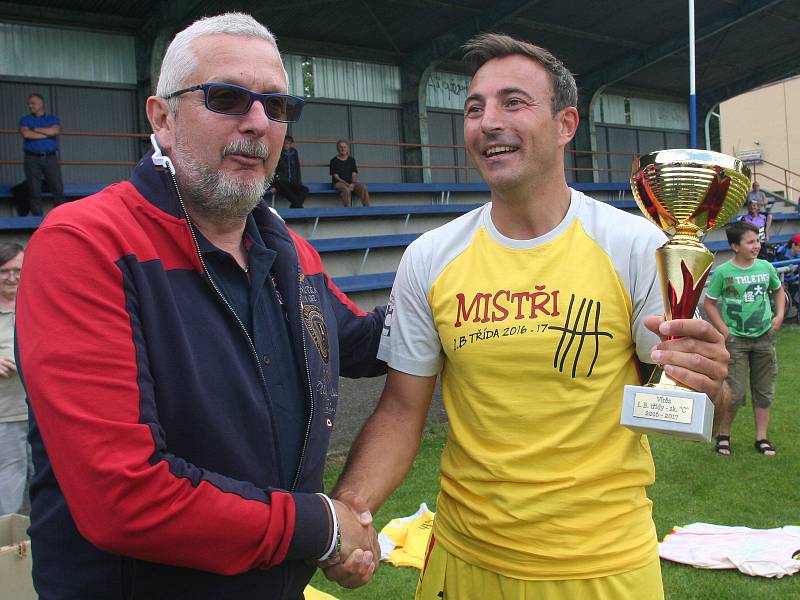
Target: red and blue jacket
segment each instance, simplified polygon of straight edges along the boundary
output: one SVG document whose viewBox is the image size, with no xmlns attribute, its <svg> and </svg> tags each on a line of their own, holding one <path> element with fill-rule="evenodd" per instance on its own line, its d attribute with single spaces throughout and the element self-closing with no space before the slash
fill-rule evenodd
<svg viewBox="0 0 800 600">
<path fill-rule="evenodd" d="M 31 409 L 31 441 L 36 472 L 32 486 L 31 529 L 35 583 L 40 599 L 202 599 L 299 598 L 314 569 L 302 560 L 323 554 L 329 541 L 329 516 L 321 497 L 323 469 L 338 398 L 338 376 L 358 377 L 383 373 L 386 366 L 375 358 L 383 317 L 382 308 L 365 315 L 334 286 L 315 251 L 266 206 L 260 204 L 252 213 L 266 246 L 278 252 L 272 270 L 285 287 L 284 303 L 296 363 L 302 369 L 308 419 L 298 469 L 292 481 L 282 481 L 276 417 L 261 361 L 252 342 L 206 269 L 171 173 L 155 167 L 150 154 L 138 164 L 130 181 L 114 184 L 95 195 L 53 210 L 28 244 L 17 304 L 17 354 Z"/>
</svg>

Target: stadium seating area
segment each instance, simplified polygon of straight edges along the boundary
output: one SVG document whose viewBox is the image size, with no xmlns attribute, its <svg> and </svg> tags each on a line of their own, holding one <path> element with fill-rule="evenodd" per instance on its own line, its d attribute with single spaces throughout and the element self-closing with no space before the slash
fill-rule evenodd
<svg viewBox="0 0 800 600">
<path fill-rule="evenodd" d="M 403 249 L 421 234 L 445 223 L 479 206 L 490 198 L 486 184 L 408 183 L 370 184 L 373 206 L 341 208 L 335 191 L 328 183 L 311 183 L 309 196 L 304 209 L 287 209 L 284 199 L 271 197 L 272 205 L 289 226 L 308 240 L 321 255 L 327 270 L 338 286 L 364 309 L 386 302 Z M 0 237 L 25 241 L 41 222 L 40 217 L 14 217 L 9 185 L 0 185 L 0 213 L 9 216 L 0 216 Z M 571 184 L 578 189 L 630 213 L 638 211 L 626 184 L 614 183 Z M 772 242 L 784 242 L 800 229 L 800 216 L 794 206 L 774 211 Z M 709 234 L 705 244 L 719 256 L 717 262 L 729 259 L 729 248 L 722 231 Z M 98 191 L 103 185 L 67 184 L 64 192 L 69 199 L 76 199 Z"/>
</svg>

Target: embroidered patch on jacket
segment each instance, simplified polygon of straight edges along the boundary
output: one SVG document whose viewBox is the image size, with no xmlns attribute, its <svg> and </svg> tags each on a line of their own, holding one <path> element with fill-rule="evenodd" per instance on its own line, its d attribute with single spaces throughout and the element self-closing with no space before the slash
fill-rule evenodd
<svg viewBox="0 0 800 600">
<path fill-rule="evenodd" d="M 317 306 L 307 304 L 303 306 L 302 313 L 303 321 L 324 363 L 328 365 L 329 359 L 329 345 L 326 324 L 322 312 Z"/>
</svg>

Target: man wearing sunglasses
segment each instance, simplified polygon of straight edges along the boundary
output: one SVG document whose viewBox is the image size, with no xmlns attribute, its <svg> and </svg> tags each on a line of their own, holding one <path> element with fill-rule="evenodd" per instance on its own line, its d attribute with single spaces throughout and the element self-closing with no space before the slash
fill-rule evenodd
<svg viewBox="0 0 800 600">
<path fill-rule="evenodd" d="M 154 148 L 136 166 L 132 178 L 55 212 L 35 233 L 29 245 L 18 307 L 18 357 L 33 415 L 31 436 L 36 472 L 32 487 L 33 578 L 40 598 L 300 599 L 316 565 L 348 564 L 343 586 L 369 580 L 379 557 L 375 532 L 366 516 L 322 494 L 322 474 L 338 398 L 338 378 L 380 374 L 386 366 L 375 358 L 384 311 L 361 312 L 337 289 L 323 269 L 319 255 L 260 201 L 278 161 L 287 123 L 299 119 L 304 101 L 287 93 L 287 78 L 272 34 L 249 16 L 234 13 L 198 21 L 177 35 L 165 53 L 156 94 L 146 100 Z"/>
</svg>

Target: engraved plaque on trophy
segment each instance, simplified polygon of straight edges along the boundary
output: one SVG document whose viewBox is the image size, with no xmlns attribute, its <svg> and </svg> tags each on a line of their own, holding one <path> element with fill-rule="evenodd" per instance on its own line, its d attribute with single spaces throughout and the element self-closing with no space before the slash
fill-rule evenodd
<svg viewBox="0 0 800 600">
<path fill-rule="evenodd" d="M 634 197 L 641 210 L 649 219 L 673 237 L 655 252 L 667 320 L 692 318 L 713 262 L 713 255 L 700 241 L 702 235 L 710 230 L 723 227 L 739 211 L 750 188 L 750 169 L 738 159 L 712 151 L 685 149 L 655 151 L 635 160 L 632 166 L 631 185 Z M 713 405 L 704 393 L 695 391 L 668 377 L 662 372 L 658 381 L 651 380 L 646 386 L 625 386 L 620 423 L 640 433 L 661 433 L 698 441 L 710 441 L 714 410 Z"/>
</svg>

